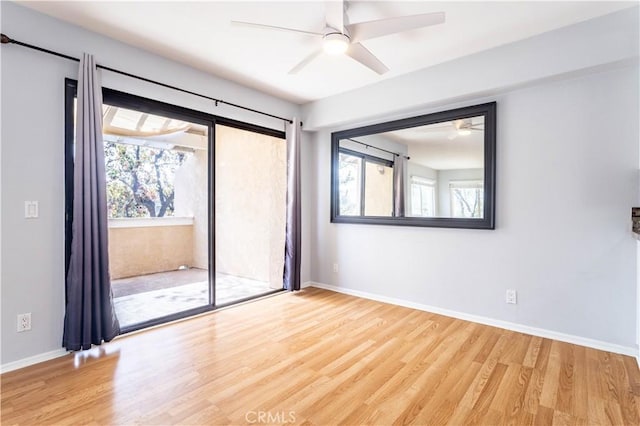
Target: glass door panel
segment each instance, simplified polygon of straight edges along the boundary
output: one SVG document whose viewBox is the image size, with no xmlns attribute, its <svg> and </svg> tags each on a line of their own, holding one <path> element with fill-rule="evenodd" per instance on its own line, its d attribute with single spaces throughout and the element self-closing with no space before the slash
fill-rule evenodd
<svg viewBox="0 0 640 426">
<path fill-rule="evenodd" d="M 196 308 L 209 305 L 208 192 L 208 127 L 202 125 L 111 105 L 103 105 L 103 130 L 109 225 L 109 247 L 110 269 L 115 308 L 121 327 L 126 328 Z"/>
<path fill-rule="evenodd" d="M 215 151 L 215 285 L 216 305 L 222 305 L 268 293 L 283 288 L 286 186 L 286 140 L 255 132 L 216 124 Z"/>
</svg>

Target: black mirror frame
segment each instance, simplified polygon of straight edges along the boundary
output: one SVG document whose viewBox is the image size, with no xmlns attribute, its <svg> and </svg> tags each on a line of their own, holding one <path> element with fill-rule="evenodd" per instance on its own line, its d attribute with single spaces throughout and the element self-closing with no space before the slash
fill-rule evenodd
<svg viewBox="0 0 640 426">
<path fill-rule="evenodd" d="M 331 159 L 331 223 L 351 223 L 385 225 L 478 229 L 495 229 L 496 139 L 496 102 L 492 102 L 402 119 L 332 133 Z M 473 117 L 483 115 L 485 120 L 484 139 L 484 218 L 452 218 L 436 217 L 428 218 L 410 217 L 342 216 L 338 214 L 338 160 L 339 140 L 358 137 L 379 133 L 432 124 L 441 122 Z"/>
</svg>

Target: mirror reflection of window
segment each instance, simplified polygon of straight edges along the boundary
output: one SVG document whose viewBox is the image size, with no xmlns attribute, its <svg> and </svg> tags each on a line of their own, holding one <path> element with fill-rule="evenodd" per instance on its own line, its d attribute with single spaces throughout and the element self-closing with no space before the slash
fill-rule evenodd
<svg viewBox="0 0 640 426">
<path fill-rule="evenodd" d="M 362 178 L 361 174 L 362 166 L 362 158 L 342 152 L 339 155 L 339 209 L 340 215 L 353 216 L 359 216 L 361 213 L 361 184 Z"/>
<path fill-rule="evenodd" d="M 371 161 L 365 161 L 365 195 L 364 216 L 392 216 L 393 212 L 393 169 L 391 166 Z"/>
<path fill-rule="evenodd" d="M 338 167 L 339 207 L 340 215 L 351 216 L 393 216 L 393 162 L 382 158 L 349 149 L 341 149 L 339 153 Z"/>
<path fill-rule="evenodd" d="M 483 181 L 450 181 L 449 185 L 451 208 L 451 216 L 458 218 L 478 218 L 482 217 L 484 196 Z"/>
<path fill-rule="evenodd" d="M 411 185 L 410 192 L 411 216 L 422 217 L 431 217 L 435 216 L 435 181 L 433 180 L 412 175 L 410 185 Z"/>
</svg>

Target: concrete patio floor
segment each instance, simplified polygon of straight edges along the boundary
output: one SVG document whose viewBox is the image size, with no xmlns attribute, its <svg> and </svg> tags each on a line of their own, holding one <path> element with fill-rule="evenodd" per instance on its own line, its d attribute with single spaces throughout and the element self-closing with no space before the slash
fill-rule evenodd
<svg viewBox="0 0 640 426">
<path fill-rule="evenodd" d="M 131 326 L 149 320 L 209 304 L 208 287 L 208 270 L 192 268 L 192 269 L 172 271 L 126 278 L 112 281 L 115 308 L 121 327 Z M 221 305 L 249 297 L 256 296 L 273 291 L 269 283 L 225 274 L 216 273 L 216 304 Z"/>
</svg>

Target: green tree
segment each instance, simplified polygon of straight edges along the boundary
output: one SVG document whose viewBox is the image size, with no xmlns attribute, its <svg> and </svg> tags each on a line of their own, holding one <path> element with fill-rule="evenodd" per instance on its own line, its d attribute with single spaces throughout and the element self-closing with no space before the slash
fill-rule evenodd
<svg viewBox="0 0 640 426">
<path fill-rule="evenodd" d="M 175 194 L 174 183 L 176 170 L 183 164 L 187 156 L 181 152 L 135 145 L 110 142 L 105 142 L 105 160 L 107 180 L 107 197 L 109 218 L 136 217 L 160 217 L 173 215 Z"/>
</svg>

